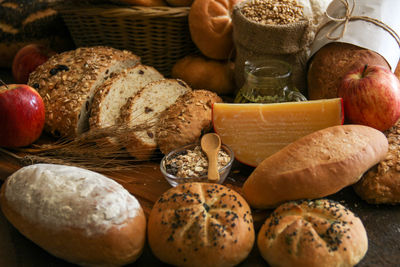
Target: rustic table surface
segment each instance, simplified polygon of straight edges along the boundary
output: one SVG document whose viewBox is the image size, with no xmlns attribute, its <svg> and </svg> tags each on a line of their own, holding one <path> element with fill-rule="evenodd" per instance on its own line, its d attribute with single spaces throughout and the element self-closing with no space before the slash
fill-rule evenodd
<svg viewBox="0 0 400 267">
<path fill-rule="evenodd" d="M 338 201 L 357 214 L 363 222 L 369 238 L 369 248 L 367 254 L 358 266 L 400 266 L 400 206 L 382 205 L 370 205 L 360 199 L 354 192 L 352 188 L 348 187 L 333 195 L 328 198 Z M 55 258 L 20 234 L 6 219 L 0 210 L 0 266 L 22 266 L 26 267 L 49 266 L 75 266 L 62 260 Z M 161 194 L 171 187 L 163 177 L 159 169 L 159 161 L 155 160 L 137 165 L 134 171 L 127 173 L 105 173 L 110 177 L 121 183 L 126 189 L 138 198 L 148 216 L 153 204 Z M 236 162 L 225 184 L 240 192 L 240 186 L 253 169 Z M 0 185 L 12 173 L 22 167 L 18 161 L 0 151 Z M 165 266 L 153 256 L 150 249 L 146 246 L 142 256 L 130 266 Z M 250 255 L 240 266 L 269 266 L 263 259 L 255 246 Z M 255 226 L 257 230 L 271 211 L 254 211 Z M 0 78 L 10 83 L 12 81 L 7 70 L 0 70 Z"/>
</svg>

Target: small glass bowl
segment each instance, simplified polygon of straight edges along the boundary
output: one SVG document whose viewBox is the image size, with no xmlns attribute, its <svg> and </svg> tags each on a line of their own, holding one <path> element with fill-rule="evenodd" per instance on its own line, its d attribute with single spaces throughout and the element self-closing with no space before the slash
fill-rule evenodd
<svg viewBox="0 0 400 267">
<path fill-rule="evenodd" d="M 197 146 L 200 146 L 200 144 L 191 144 L 189 145 L 183 146 L 172 151 L 163 157 L 160 164 L 160 169 L 162 173 L 171 186 L 175 187 L 179 184 L 193 182 L 209 182 L 207 175 L 199 177 L 183 177 L 185 178 L 177 177 L 167 172 L 165 164 L 166 160 L 173 155 L 182 151 L 189 149 L 193 149 Z M 223 167 L 219 169 L 220 179 L 216 182 L 219 184 L 223 183 L 227 177 L 230 171 L 233 164 L 234 158 L 234 154 L 232 150 L 226 145 L 222 144 L 221 147 L 230 157 L 230 161 Z"/>
</svg>

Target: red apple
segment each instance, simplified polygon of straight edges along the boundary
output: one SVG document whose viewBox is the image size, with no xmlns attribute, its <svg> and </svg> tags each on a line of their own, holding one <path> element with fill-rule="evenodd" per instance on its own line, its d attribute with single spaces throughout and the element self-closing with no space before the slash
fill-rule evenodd
<svg viewBox="0 0 400 267">
<path fill-rule="evenodd" d="M 5 85 L 0 87 L 0 147 L 20 147 L 29 145 L 38 139 L 42 132 L 45 120 L 45 110 L 43 101 L 40 95 L 34 89 L 27 85 L 21 84 L 12 84 L 7 86 Z"/>
<path fill-rule="evenodd" d="M 51 56 L 55 54 L 55 52 L 47 47 L 43 45 L 37 44 L 30 44 L 23 47 L 18 51 L 13 60 L 12 67 L 12 73 L 16 83 L 22 84 L 26 84 L 29 78 L 29 74 L 34 71 L 37 67 L 47 61 Z"/>
<path fill-rule="evenodd" d="M 400 83 L 398 79 L 389 69 L 376 65 L 365 65 L 365 66 L 349 72 L 344 76 L 338 89 L 338 96 L 343 98 L 346 122 L 352 123 L 366 125 L 382 131 L 386 130 L 393 126 L 400 117 Z"/>
</svg>

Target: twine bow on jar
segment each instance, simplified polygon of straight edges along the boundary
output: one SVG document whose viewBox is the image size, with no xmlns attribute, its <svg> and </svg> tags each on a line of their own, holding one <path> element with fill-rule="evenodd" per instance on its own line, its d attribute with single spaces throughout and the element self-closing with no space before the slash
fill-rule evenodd
<svg viewBox="0 0 400 267">
<path fill-rule="evenodd" d="M 339 0 L 344 5 L 346 12 L 344 16 L 338 18 L 331 15 L 325 10 L 325 14 L 330 20 L 324 24 L 318 29 L 317 33 L 328 24 L 332 21 L 338 23 L 326 33 L 326 38 L 332 40 L 336 40 L 341 39 L 344 35 L 347 29 L 348 24 L 350 21 L 361 20 L 369 22 L 374 24 L 382 28 L 392 35 L 400 47 L 400 38 L 398 34 L 389 26 L 381 21 L 377 19 L 365 16 L 360 16 L 352 15 L 356 5 L 356 0 L 352 0 L 353 6 L 352 4 L 351 8 L 348 0 Z M 341 31 L 338 36 L 332 36 L 335 30 L 341 27 L 343 26 Z"/>
</svg>

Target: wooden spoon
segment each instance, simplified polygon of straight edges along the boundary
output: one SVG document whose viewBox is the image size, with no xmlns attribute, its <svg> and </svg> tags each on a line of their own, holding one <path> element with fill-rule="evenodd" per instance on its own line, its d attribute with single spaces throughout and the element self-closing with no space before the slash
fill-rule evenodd
<svg viewBox="0 0 400 267">
<path fill-rule="evenodd" d="M 220 149 L 221 145 L 221 141 L 220 136 L 214 133 L 208 133 L 203 136 L 201 140 L 201 147 L 204 152 L 207 156 L 208 160 L 208 179 L 210 182 L 214 182 L 219 181 L 220 177 L 219 174 L 217 160 L 218 162 L 218 153 Z"/>
</svg>

